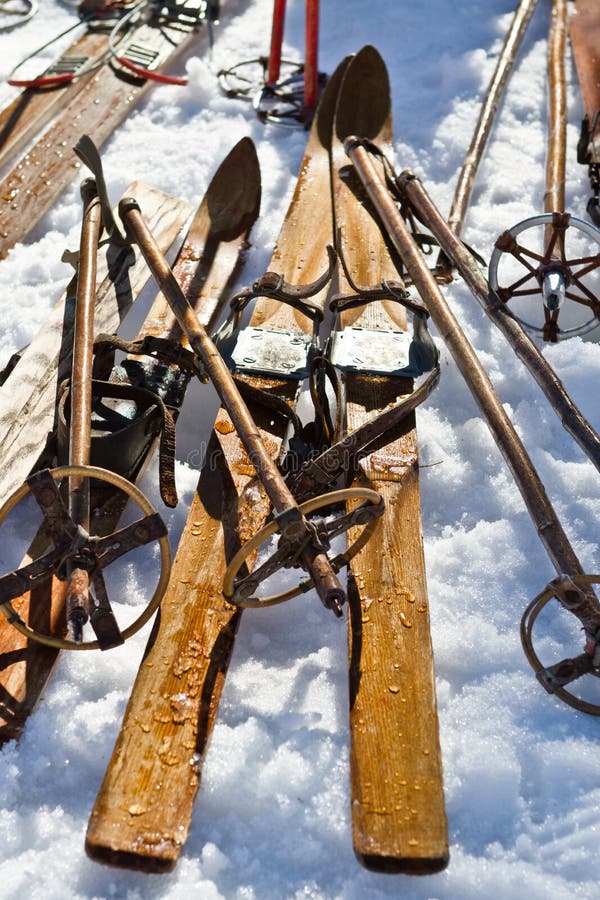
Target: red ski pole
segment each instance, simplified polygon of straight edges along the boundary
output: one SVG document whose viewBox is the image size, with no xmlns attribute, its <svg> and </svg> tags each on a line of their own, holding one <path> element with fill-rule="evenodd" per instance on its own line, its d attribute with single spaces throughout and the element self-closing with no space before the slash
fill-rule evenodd
<svg viewBox="0 0 600 900">
<path fill-rule="evenodd" d="M 267 84 L 271 85 L 277 82 L 280 74 L 281 56 L 285 17 L 286 0 L 274 0 L 274 7 L 270 51 L 268 63 L 267 80 Z"/>
<path fill-rule="evenodd" d="M 312 111 L 316 107 L 318 90 L 318 46 L 319 24 L 319 0 L 306 0 L 306 21 L 305 54 L 304 85 L 304 104 L 305 110 Z"/>
</svg>

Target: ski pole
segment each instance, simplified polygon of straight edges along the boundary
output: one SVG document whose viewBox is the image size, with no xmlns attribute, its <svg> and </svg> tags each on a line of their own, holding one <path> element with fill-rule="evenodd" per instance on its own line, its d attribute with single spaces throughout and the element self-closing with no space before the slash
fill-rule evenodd
<svg viewBox="0 0 600 900">
<path fill-rule="evenodd" d="M 69 465 L 87 467 L 90 462 L 92 403 L 93 330 L 98 247 L 102 225 L 102 210 L 94 179 L 88 178 L 82 183 L 81 190 L 84 203 L 83 225 L 81 235 L 75 310 L 74 345 L 71 384 L 71 413 L 69 429 Z M 68 561 L 67 621 L 77 643 L 81 643 L 83 626 L 89 620 L 90 604 L 88 571 L 76 562 Z M 76 475 L 69 483 L 68 496 L 69 513 L 76 524 L 89 532 L 90 524 L 90 503 L 89 480 Z"/>
<path fill-rule="evenodd" d="M 121 200 L 119 208 L 121 218 L 131 239 L 138 245 L 153 275 L 168 301 L 192 348 L 201 361 L 233 423 L 240 438 L 275 510 L 275 517 L 284 540 L 298 546 L 300 562 L 312 577 L 315 588 L 324 604 L 340 616 L 345 594 L 327 556 L 262 442 L 250 413 L 242 398 L 230 372 L 213 342 L 199 321 L 184 295 L 166 260 L 146 224 L 136 201 L 132 199 Z"/>
<path fill-rule="evenodd" d="M 285 18 L 286 0 L 274 0 L 274 7 L 269 58 L 268 63 L 266 81 L 267 85 L 273 85 L 278 81 L 280 74 L 282 47 Z"/>
<path fill-rule="evenodd" d="M 600 437 L 575 404 L 545 357 L 540 351 L 530 336 L 512 316 L 506 306 L 494 295 L 477 262 L 455 232 L 450 223 L 446 223 L 421 182 L 410 171 L 400 174 L 395 182 L 400 194 L 429 229 L 438 242 L 444 254 L 456 267 L 473 295 L 489 317 L 504 335 L 522 361 L 526 364 L 536 381 L 559 416 L 562 424 L 600 471 Z"/>
<path fill-rule="evenodd" d="M 558 600 L 581 620 L 587 640 L 586 649 L 595 666 L 600 666 L 600 606 L 590 586 L 579 587 L 576 582 L 586 576 L 554 510 L 536 470 L 485 370 L 451 310 L 421 251 L 411 235 L 365 143 L 358 138 L 350 137 L 345 141 L 345 149 L 380 218 L 384 229 L 398 252 L 415 287 L 422 298 L 439 332 L 456 362 L 491 430 L 495 440 L 511 471 L 543 544 L 561 580 L 569 578 L 569 589 L 556 591 Z M 545 672 L 539 675 L 542 684 Z"/>
<path fill-rule="evenodd" d="M 559 338 L 583 334 L 597 325 L 600 319 L 600 300 L 595 285 L 588 277 L 597 273 L 600 262 L 597 246 L 600 242 L 600 231 L 588 223 L 565 213 L 566 118 L 566 95 L 565 54 L 568 6 L 566 0 L 553 0 L 548 45 L 548 117 L 544 204 L 544 213 L 524 220 L 501 234 L 497 240 L 489 263 L 489 278 L 491 286 L 503 303 L 512 303 L 514 317 L 528 330 L 541 334 L 545 341 L 556 342 Z M 568 305 L 574 310 L 577 304 L 592 316 L 560 329 L 558 316 L 567 299 L 574 302 Z M 542 300 L 543 321 L 538 324 L 528 311 L 534 298 Z M 579 245 L 587 238 L 582 250 Z"/>
<path fill-rule="evenodd" d="M 484 97 L 476 127 L 460 171 L 448 219 L 449 226 L 457 237 L 461 233 L 477 172 L 484 153 L 502 95 L 529 22 L 538 0 L 521 0 L 515 13 L 508 32 L 493 75 Z"/>
<path fill-rule="evenodd" d="M 53 548 L 14 572 L 0 577 L 0 609 L 10 622 L 27 637 L 58 649 L 109 649 L 121 644 L 144 624 L 156 610 L 166 587 L 170 571 L 170 550 L 164 524 L 143 494 L 125 478 L 109 470 L 90 465 L 91 452 L 93 338 L 98 246 L 103 223 L 102 206 L 95 179 L 89 178 L 82 183 L 81 190 L 84 208 L 78 259 L 73 353 L 70 390 L 69 465 L 35 472 L 0 508 L 0 526 L 14 507 L 31 492 L 43 516 Z M 148 606 L 132 625 L 121 631 L 114 615 L 106 589 L 102 569 L 127 552 L 155 540 L 160 541 L 161 569 L 158 586 Z M 41 632 L 21 619 L 10 601 L 49 581 L 54 576 L 66 581 L 66 617 L 70 638 Z M 145 516 L 112 534 L 99 538 L 90 535 L 91 518 L 90 479 L 110 484 L 134 499 Z M 83 641 L 83 627 L 89 621 L 96 635 L 97 641 Z M 55 481 L 66 485 L 67 501 L 66 505 Z"/>
<path fill-rule="evenodd" d="M 318 50 L 319 28 L 319 0 L 306 0 L 305 58 L 304 77 L 304 111 L 311 116 L 316 106 L 318 94 Z"/>
</svg>

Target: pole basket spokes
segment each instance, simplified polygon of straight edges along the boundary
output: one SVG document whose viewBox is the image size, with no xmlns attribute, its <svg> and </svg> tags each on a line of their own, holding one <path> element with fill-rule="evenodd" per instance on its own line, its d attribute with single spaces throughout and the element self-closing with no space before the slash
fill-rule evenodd
<svg viewBox="0 0 600 900">
<path fill-rule="evenodd" d="M 489 273 L 490 286 L 502 302 L 507 304 L 514 318 L 530 332 L 540 334 L 544 340 L 552 342 L 589 332 L 600 323 L 600 231 L 589 223 L 564 213 L 550 213 L 529 218 L 507 230 L 498 238 L 490 260 Z"/>
<path fill-rule="evenodd" d="M 269 57 L 262 57 L 240 62 L 218 73 L 219 84 L 227 96 L 250 100 L 261 121 L 296 127 L 309 128 L 326 76 L 317 70 L 319 7 L 318 0 L 306 0 L 305 62 L 298 62 L 282 59 L 282 48 L 286 0 L 274 0 L 274 8 Z"/>
<path fill-rule="evenodd" d="M 275 605 L 294 598 L 314 587 L 311 579 L 299 582 L 296 586 L 268 596 L 254 596 L 255 592 L 261 584 L 274 574 L 285 568 L 298 568 L 301 546 L 281 537 L 276 551 L 266 558 L 249 574 L 238 577 L 248 558 L 254 555 L 259 548 L 274 535 L 280 532 L 287 513 L 270 520 L 263 528 L 241 547 L 231 560 L 224 576 L 223 593 L 228 602 L 239 608 L 260 608 Z M 324 552 L 329 552 L 331 540 L 357 526 L 363 526 L 363 530 L 346 549 L 331 560 L 332 569 L 337 573 L 351 561 L 370 539 L 379 519 L 385 511 L 385 504 L 379 492 L 363 487 L 352 487 L 329 492 L 305 501 L 298 506 L 304 516 L 329 507 L 329 515 L 347 501 L 364 500 L 362 504 L 346 514 L 338 513 L 335 517 L 312 519 L 306 539 L 318 542 Z"/>
<path fill-rule="evenodd" d="M 35 535 L 21 564 L 11 572 L 0 577 L 0 610 L 11 624 L 28 639 L 58 649 L 86 650 L 98 648 L 104 650 L 120 645 L 139 630 L 156 611 L 164 594 L 170 574 L 170 548 L 164 523 L 142 492 L 124 477 L 106 469 L 93 466 L 69 465 L 35 473 L 0 507 L 0 526 L 22 533 L 27 530 L 24 523 L 33 526 Z M 153 567 L 156 555 L 160 557 L 158 581 L 152 597 L 139 614 L 123 587 L 130 579 L 129 566 Z M 69 512 L 65 499 L 73 485 L 90 493 L 92 513 L 89 531 L 78 525 Z M 115 531 L 102 524 L 113 519 L 115 506 L 122 502 L 115 497 L 115 490 L 134 502 L 143 515 Z M 143 551 L 135 563 L 129 557 L 126 569 L 106 578 L 105 569 L 120 558 L 158 541 L 158 553 Z M 109 597 L 111 582 L 119 583 L 123 618 L 131 620 L 124 626 L 119 625 Z M 84 626 L 95 633 L 96 640 L 85 638 Z M 28 498 L 33 498 L 32 508 L 25 502 Z M 19 514 L 9 515 L 18 508 Z"/>
<path fill-rule="evenodd" d="M 267 83 L 268 61 L 267 56 L 241 62 L 228 69 L 220 71 L 218 75 L 220 87 L 227 96 L 245 99 L 251 103 L 261 121 L 292 127 L 309 127 L 315 109 L 306 106 L 304 85 L 305 77 L 305 67 L 303 63 L 285 59 L 281 60 L 280 78 L 274 83 Z M 326 76 L 322 73 L 318 73 L 317 97 L 319 96 L 326 82 Z"/>
<path fill-rule="evenodd" d="M 567 612 L 577 612 L 569 604 L 577 605 L 584 593 L 591 590 L 591 585 L 600 583 L 600 575 L 582 575 L 569 578 L 562 576 L 551 581 L 541 593 L 533 599 L 523 614 L 521 625 L 521 641 L 525 654 L 539 681 L 548 693 L 552 694 L 573 708 L 591 715 L 600 716 L 600 646 L 597 642 L 598 635 L 594 635 L 584 626 L 586 645 L 585 652 L 571 658 L 561 659 L 561 652 L 555 652 L 558 661 L 549 665 L 543 665 L 533 645 L 533 629 L 541 613 L 547 609 L 552 600 L 557 600 Z M 596 680 L 584 679 L 587 700 L 567 689 L 567 686 L 585 675 L 594 676 Z M 540 643 L 544 645 L 547 655 L 552 643 L 549 633 L 541 638 L 542 630 L 546 623 L 541 619 L 538 627 Z M 552 630 L 556 632 L 556 618 L 554 617 Z M 595 702 L 590 698 L 595 695 Z"/>
</svg>

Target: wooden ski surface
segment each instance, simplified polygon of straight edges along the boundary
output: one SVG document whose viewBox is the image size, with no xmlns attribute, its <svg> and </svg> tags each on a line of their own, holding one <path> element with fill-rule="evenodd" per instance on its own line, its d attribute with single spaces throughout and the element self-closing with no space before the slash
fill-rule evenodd
<svg viewBox="0 0 600 900">
<path fill-rule="evenodd" d="M 71 369 L 75 286 L 74 280 L 59 300 L 47 321 L 29 345 L 0 390 L 0 503 L 4 501 L 27 477 L 36 463 L 54 426 L 58 386 L 64 378 L 69 378 Z M 95 333 L 115 333 L 149 276 L 143 259 L 127 248 L 115 254 L 113 246 L 110 250 L 110 262 L 105 252 L 98 256 L 98 284 L 95 312 Z M 172 244 L 190 212 L 189 204 L 141 183 L 135 183 L 127 190 L 144 204 L 161 245 L 166 249 Z"/>
<path fill-rule="evenodd" d="M 97 70 L 81 90 L 63 108 L 58 118 L 0 182 L 0 259 L 5 257 L 13 246 L 24 239 L 65 188 L 80 171 L 80 164 L 71 149 L 83 133 L 91 135 L 99 147 L 151 88 L 154 82 L 130 77 L 107 63 Z M 136 28 L 120 48 L 122 53 L 126 53 L 127 46 L 132 43 L 152 50 L 156 55 L 154 65 L 158 67 L 174 59 L 186 49 L 197 35 L 196 31 L 178 27 L 154 27 L 144 24 Z"/>
<path fill-rule="evenodd" d="M 584 109 L 589 118 L 591 126 L 595 116 L 600 110 L 600 10 L 596 0 L 576 0 L 569 21 L 569 29 L 578 78 L 581 87 Z"/>
<path fill-rule="evenodd" d="M 241 614 L 223 599 L 222 582 L 227 564 L 240 545 L 261 529 L 270 507 L 228 416 L 221 408 L 207 451 L 207 456 L 172 569 L 170 582 L 128 705 L 121 730 L 90 819 L 86 841 L 87 854 L 97 861 L 149 872 L 172 870 L 186 841 L 203 760 L 213 728 Z M 335 74 L 329 83 L 312 126 L 294 194 L 269 267 L 293 283 L 311 283 L 327 268 L 326 244 L 331 240 L 328 146 L 337 82 Z M 274 300 L 258 299 L 250 325 L 287 330 L 311 337 L 313 325 L 305 316 Z M 280 416 L 248 402 L 264 442 L 274 458 L 278 457 L 285 430 Z M 295 381 L 247 375 L 249 383 L 293 404 L 298 385 Z M 311 301 L 324 304 L 326 289 Z"/>
<path fill-rule="evenodd" d="M 70 102 L 94 75 L 93 71 L 74 78 L 71 82 L 46 88 L 26 88 L 5 107 L 0 112 L 0 167 L 6 167 L 35 135 Z M 72 43 L 60 56 L 58 60 L 75 59 L 81 61 L 85 60 L 86 65 L 94 61 L 100 61 L 107 51 L 108 43 L 108 34 L 106 30 L 93 29 L 87 31 Z"/>
<path fill-rule="evenodd" d="M 11 423 L 16 435 L 10 449 L 3 457 L 2 480 L 4 501 L 10 493 L 6 486 L 18 487 L 29 474 L 54 425 L 57 385 L 70 372 L 73 330 L 73 297 L 62 297 L 53 313 L 50 322 L 33 341 L 2 389 L 2 398 L 6 402 L 5 390 L 19 387 L 12 418 L 2 419 L 11 438 Z M 56 650 L 26 639 L 0 615 L 0 744 L 19 737 L 44 688 L 58 655 Z M 117 268 L 117 281 L 107 274 L 99 284 L 95 325 L 109 332 L 116 331 L 121 320 L 148 279 L 147 269 L 128 251 Z M 157 238 L 166 252 L 183 226 L 190 212 L 189 205 L 141 183 L 134 183 L 128 191 L 147 207 L 149 217 L 156 227 Z M 41 631 L 58 633 L 63 626 L 65 583 L 54 578 L 48 584 L 16 599 L 14 603 L 22 618 Z M 115 527 L 121 512 L 123 494 L 114 499 L 106 498 L 102 502 L 100 533 L 102 526 L 107 534 Z M 38 558 L 47 548 L 47 539 L 42 528 L 27 553 L 30 559 Z"/>
<path fill-rule="evenodd" d="M 362 476 L 356 481 L 374 489 L 384 497 L 386 510 L 369 542 L 351 563 L 349 582 L 349 654 L 352 813 L 354 850 L 364 866 L 378 871 L 426 874 L 441 870 L 448 862 L 448 838 L 444 801 L 433 661 L 421 524 L 417 437 L 414 418 L 411 414 L 400 437 L 368 457 L 361 465 Z M 368 46 L 354 57 L 345 75 L 338 102 L 332 146 L 332 170 L 336 227 L 341 228 L 342 251 L 352 278 L 359 285 L 368 288 L 399 277 L 373 212 L 343 150 L 343 139 L 350 135 L 365 137 L 391 153 L 392 130 L 388 75 L 383 61 L 375 49 Z M 359 426 L 412 389 L 412 380 L 345 373 L 348 431 Z M 404 309 L 397 303 L 381 300 L 341 314 L 340 326 L 387 330 L 407 329 Z M 344 277 L 340 272 L 340 292 L 352 293 Z"/>
</svg>

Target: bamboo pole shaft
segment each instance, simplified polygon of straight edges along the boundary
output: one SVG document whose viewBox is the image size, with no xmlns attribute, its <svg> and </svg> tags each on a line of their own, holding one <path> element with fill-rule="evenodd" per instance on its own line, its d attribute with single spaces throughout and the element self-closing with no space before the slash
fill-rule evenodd
<svg viewBox="0 0 600 900">
<path fill-rule="evenodd" d="M 197 353 L 227 412 L 276 512 L 280 513 L 293 509 L 298 510 L 298 505 L 262 441 L 256 425 L 238 390 L 234 380 L 217 349 L 193 311 L 168 264 L 144 221 L 136 201 L 123 200 L 119 208 L 121 217 L 128 231 L 133 237 L 189 341 L 191 348 Z M 302 563 L 313 579 L 315 588 L 326 606 L 339 612 L 345 599 L 345 594 L 326 554 L 309 543 L 300 556 Z"/>
<path fill-rule="evenodd" d="M 494 72 L 483 101 L 475 131 L 460 172 L 448 220 L 451 229 L 457 236 L 461 233 L 476 176 L 493 124 L 496 113 L 504 88 L 531 17 L 538 0 L 521 0 L 513 18 Z"/>
<path fill-rule="evenodd" d="M 457 268 L 469 289 L 487 314 L 508 340 L 519 357 L 528 367 L 536 381 L 559 416 L 563 426 L 573 437 L 600 471 L 600 437 L 581 413 L 565 389 L 561 381 L 529 335 L 492 294 L 488 283 L 472 255 L 445 221 L 419 179 L 410 172 L 400 173 L 398 181 L 400 188 L 426 226 L 430 229 L 445 254 Z"/>
<path fill-rule="evenodd" d="M 304 75 L 304 107 L 307 112 L 313 111 L 316 106 L 318 90 L 318 51 L 319 29 L 319 0 L 306 0 L 305 58 Z"/>
<path fill-rule="evenodd" d="M 82 183 L 81 190 L 84 207 L 79 253 L 76 294 L 71 385 L 71 407 L 69 449 L 69 461 L 71 465 L 86 465 L 90 462 L 93 346 L 94 318 L 94 307 L 97 272 L 97 253 L 102 221 L 101 206 L 94 180 L 90 178 Z"/>
<path fill-rule="evenodd" d="M 357 138 L 348 138 L 345 144 L 346 150 L 383 224 L 385 230 L 399 254 L 416 289 L 422 298 L 441 336 L 455 360 L 491 430 L 495 440 L 511 471 L 543 544 L 558 574 L 580 575 L 585 574 L 546 493 L 545 489 L 488 376 L 445 299 L 421 252 L 409 232 L 374 164 L 369 153 Z M 596 631 L 600 626 L 600 613 L 594 598 L 590 597 L 585 609 L 586 625 Z"/>
<path fill-rule="evenodd" d="M 566 102 L 565 56 L 567 23 L 567 0 L 553 0 L 551 14 L 551 23 L 548 46 L 548 149 L 546 163 L 546 179 L 544 199 L 544 209 L 546 213 L 563 212 L 565 207 L 566 121 L 567 117 Z"/>
<path fill-rule="evenodd" d="M 69 463 L 73 466 L 86 466 L 90 464 L 91 442 L 93 342 L 94 332 L 94 311 L 96 290 L 98 245 L 102 226 L 102 210 L 94 179 L 88 178 L 81 184 L 81 193 L 84 206 L 78 263 L 73 344 L 73 354 L 70 389 L 71 403 L 69 434 Z M 66 605 L 68 621 L 76 643 L 81 641 L 81 628 L 89 616 L 89 572 L 79 562 L 69 561 L 67 565 L 68 584 Z M 89 479 L 75 475 L 68 481 L 68 499 L 70 515 L 74 522 L 88 531 L 90 527 L 90 492 Z"/>
</svg>

